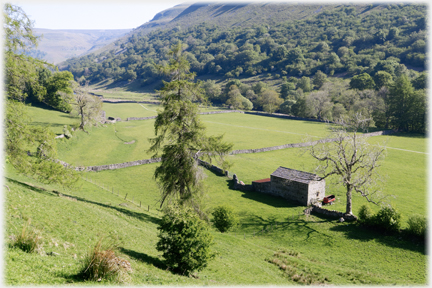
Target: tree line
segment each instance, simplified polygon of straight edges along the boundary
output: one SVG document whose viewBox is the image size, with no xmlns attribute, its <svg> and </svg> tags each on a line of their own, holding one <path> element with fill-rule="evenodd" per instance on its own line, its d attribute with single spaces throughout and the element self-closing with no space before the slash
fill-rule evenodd
<svg viewBox="0 0 432 288">
<path fill-rule="evenodd" d="M 375 5 L 334 5 L 332 9 L 324 10 L 305 20 L 288 20 L 272 26 L 262 23 L 247 27 L 222 28 L 210 22 L 200 24 L 185 28 L 179 26 L 168 30 L 157 30 L 147 34 L 138 31 L 130 36 L 118 51 L 112 50 L 71 59 L 65 62 L 67 70 L 71 71 L 76 79 L 83 78 L 93 82 L 108 79 L 116 81 L 132 81 L 137 80 L 144 86 L 164 78 L 154 65 L 162 65 L 167 62 L 167 52 L 172 44 L 180 40 L 188 45 L 185 55 L 191 66 L 191 71 L 199 75 L 213 75 L 218 78 L 249 77 L 269 72 L 276 79 L 286 76 L 300 77 L 304 76 L 313 77 L 319 70 L 329 76 L 341 74 L 350 77 L 364 73 L 370 74 L 380 67 L 385 68 L 402 64 L 411 67 L 425 68 L 426 42 L 426 9 L 424 5 L 401 4 Z"/>
</svg>

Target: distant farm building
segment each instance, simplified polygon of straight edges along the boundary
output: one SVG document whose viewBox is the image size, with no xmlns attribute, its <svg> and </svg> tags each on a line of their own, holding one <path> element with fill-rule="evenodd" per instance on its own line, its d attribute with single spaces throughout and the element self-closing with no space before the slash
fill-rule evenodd
<svg viewBox="0 0 432 288">
<path fill-rule="evenodd" d="M 321 200 L 325 197 L 325 180 L 320 178 L 318 175 L 310 173 L 282 167 L 280 167 L 272 173 L 270 178 L 254 181 L 252 182 L 253 190 L 260 192 L 282 197 L 288 200 L 292 200 L 306 206 L 310 205 L 316 201 Z"/>
</svg>

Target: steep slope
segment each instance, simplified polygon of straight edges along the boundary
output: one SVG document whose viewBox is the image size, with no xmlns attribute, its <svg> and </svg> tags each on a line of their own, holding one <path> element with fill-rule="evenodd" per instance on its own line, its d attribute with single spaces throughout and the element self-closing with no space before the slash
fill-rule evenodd
<svg viewBox="0 0 432 288">
<path fill-rule="evenodd" d="M 106 45 L 131 31 L 130 29 L 108 30 L 58 30 L 34 28 L 35 35 L 42 36 L 37 49 L 32 55 L 54 64 L 59 63 L 67 59 L 95 51 L 97 49 Z"/>
<path fill-rule="evenodd" d="M 115 82 L 133 82 L 137 85 L 149 86 L 162 78 L 152 64 L 163 64 L 170 46 L 179 40 L 187 44 L 187 58 L 191 65 L 191 70 L 199 76 L 210 75 L 214 77 L 226 79 L 242 76 L 250 77 L 270 73 L 278 80 L 282 76 L 313 77 L 318 70 L 330 76 L 334 74 L 352 76 L 366 72 L 373 76 L 378 70 L 387 70 L 392 74 L 399 63 L 410 67 L 425 68 L 426 46 L 426 10 L 424 5 L 401 4 L 395 5 L 380 4 L 338 5 L 253 4 L 225 4 L 197 3 L 171 13 L 161 13 L 152 21 L 138 28 L 109 47 L 105 47 L 96 53 L 65 62 L 63 66 L 74 74 L 76 78 L 84 77 L 94 83 L 111 78 Z M 165 24 L 150 28 L 159 21 Z"/>
</svg>

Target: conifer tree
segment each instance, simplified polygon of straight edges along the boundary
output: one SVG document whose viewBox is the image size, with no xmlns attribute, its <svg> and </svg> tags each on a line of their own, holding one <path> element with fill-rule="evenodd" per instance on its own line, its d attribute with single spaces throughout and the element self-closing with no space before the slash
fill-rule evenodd
<svg viewBox="0 0 432 288">
<path fill-rule="evenodd" d="M 188 72 L 191 66 L 182 52 L 182 43 L 178 42 L 169 52 L 170 59 L 168 65 L 157 67 L 163 72 L 171 77 L 171 82 L 164 82 L 164 87 L 159 91 L 161 96 L 161 105 L 164 109 L 159 111 L 155 123 L 155 138 L 149 139 L 152 145 L 149 151 L 154 153 L 153 158 L 159 157 L 161 152 L 161 164 L 156 170 L 154 176 L 161 186 L 161 207 L 167 199 L 172 198 L 179 200 L 183 205 L 185 202 L 194 203 L 194 198 L 201 189 L 203 174 L 198 164 L 198 156 L 206 160 L 219 159 L 221 163 L 226 163 L 222 157 L 228 153 L 232 145 L 221 141 L 223 136 L 215 136 L 209 137 L 205 135 L 205 128 L 199 119 L 197 102 L 204 101 L 199 84 L 192 82 L 196 74 Z"/>
</svg>

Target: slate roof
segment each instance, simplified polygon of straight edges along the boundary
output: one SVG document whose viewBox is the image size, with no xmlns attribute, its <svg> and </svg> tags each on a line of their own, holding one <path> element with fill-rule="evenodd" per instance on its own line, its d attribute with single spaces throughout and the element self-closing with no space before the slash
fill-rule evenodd
<svg viewBox="0 0 432 288">
<path fill-rule="evenodd" d="M 293 181 L 308 184 L 313 181 L 320 181 L 321 179 L 318 175 L 306 172 L 296 170 L 280 166 L 277 170 L 272 173 L 271 176 L 272 176 Z"/>
</svg>

